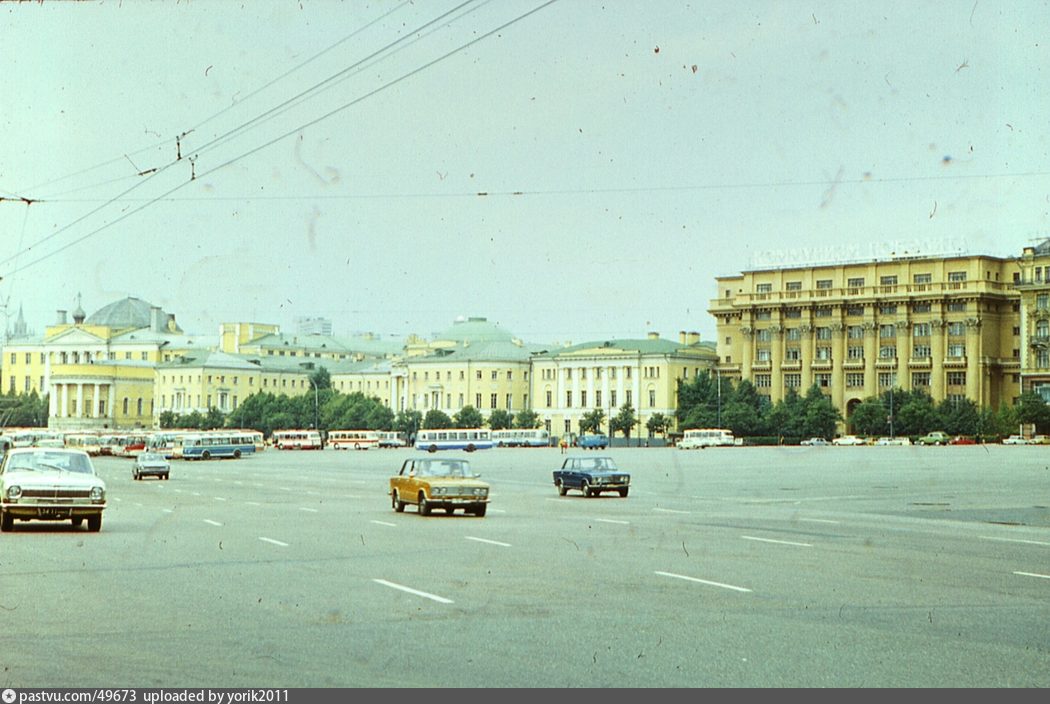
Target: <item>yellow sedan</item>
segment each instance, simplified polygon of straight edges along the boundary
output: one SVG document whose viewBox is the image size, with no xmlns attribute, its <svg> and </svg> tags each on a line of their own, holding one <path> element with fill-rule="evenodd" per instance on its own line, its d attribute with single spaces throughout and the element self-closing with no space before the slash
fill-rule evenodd
<svg viewBox="0 0 1050 704">
<path fill-rule="evenodd" d="M 390 478 L 390 492 L 393 510 L 401 513 L 408 504 L 417 504 L 419 515 L 427 516 L 436 508 L 444 510 L 446 514 L 453 514 L 456 508 L 483 518 L 489 499 L 489 485 L 479 480 L 479 475 L 472 472 L 466 459 L 411 458 L 405 460 L 398 474 Z"/>
</svg>

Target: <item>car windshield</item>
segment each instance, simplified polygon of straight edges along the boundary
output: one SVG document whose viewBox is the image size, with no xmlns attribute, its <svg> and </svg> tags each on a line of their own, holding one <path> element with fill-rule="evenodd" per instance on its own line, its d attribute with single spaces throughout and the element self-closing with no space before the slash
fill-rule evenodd
<svg viewBox="0 0 1050 704">
<path fill-rule="evenodd" d="M 585 470 L 616 470 L 617 468 L 615 464 L 611 458 L 587 458 L 579 460 L 579 468 Z"/>
<path fill-rule="evenodd" d="M 141 462 L 159 462 L 164 459 L 160 454 L 149 452 L 139 454 L 139 458 Z"/>
<path fill-rule="evenodd" d="M 7 471 L 17 470 L 24 471 L 65 471 L 84 474 L 94 474 L 89 458 L 84 455 L 76 453 L 39 451 L 40 452 L 22 452 L 10 456 L 6 467 Z"/>
<path fill-rule="evenodd" d="M 468 469 L 469 466 L 467 462 L 462 460 L 425 460 L 416 464 L 416 473 L 421 476 L 446 477 L 465 477 L 470 476 Z"/>
</svg>

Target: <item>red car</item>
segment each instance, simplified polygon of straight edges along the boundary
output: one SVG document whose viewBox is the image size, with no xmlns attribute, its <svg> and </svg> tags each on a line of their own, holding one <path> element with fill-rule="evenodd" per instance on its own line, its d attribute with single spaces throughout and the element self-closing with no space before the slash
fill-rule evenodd
<svg viewBox="0 0 1050 704">
<path fill-rule="evenodd" d="M 977 444 L 973 438 L 965 436 L 954 436 L 949 442 L 950 445 L 972 445 Z"/>
</svg>

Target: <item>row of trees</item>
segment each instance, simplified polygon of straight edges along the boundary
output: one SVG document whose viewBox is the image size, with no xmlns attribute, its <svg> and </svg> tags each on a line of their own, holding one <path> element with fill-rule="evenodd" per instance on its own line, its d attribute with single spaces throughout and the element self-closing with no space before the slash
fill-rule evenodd
<svg viewBox="0 0 1050 704">
<path fill-rule="evenodd" d="M 17 394 L 13 390 L 0 395 L 0 427 L 46 427 L 48 423 L 49 408 L 48 395 L 40 396 L 35 390 L 28 394 Z"/>
<path fill-rule="evenodd" d="M 1029 391 L 1020 396 L 1016 405 L 1002 404 L 998 409 L 982 408 L 969 399 L 947 399 L 937 403 L 924 391 L 892 389 L 879 396 L 866 399 L 855 407 L 850 417 L 851 425 L 855 433 L 867 435 L 922 435 L 939 429 L 950 435 L 984 436 L 997 437 L 1018 432 L 1019 424 L 1034 424 L 1037 432 L 1043 433 L 1050 432 L 1050 408 L 1037 393 Z"/>
</svg>

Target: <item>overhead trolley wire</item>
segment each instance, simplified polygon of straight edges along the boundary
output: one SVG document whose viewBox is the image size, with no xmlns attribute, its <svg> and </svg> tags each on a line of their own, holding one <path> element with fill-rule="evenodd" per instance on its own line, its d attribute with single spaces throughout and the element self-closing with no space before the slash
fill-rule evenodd
<svg viewBox="0 0 1050 704">
<path fill-rule="evenodd" d="M 197 175 L 199 179 L 216 172 L 348 109 L 375 95 L 416 75 L 527 18 L 558 1 L 547 0 L 541 4 L 453 49 L 350 101 L 326 113 L 259 145 Z M 99 233 L 177 192 L 194 181 L 191 179 L 178 184 L 169 190 L 72 241 L 7 273 L 11 274 L 28 269 L 71 247 L 93 237 Z M 118 199 L 140 185 L 140 183 L 92 211 L 93 213 Z M 86 214 L 63 230 L 85 219 Z M 41 242 L 54 237 L 56 232 Z M 5 263 L 12 258 L 0 262 Z"/>
</svg>

